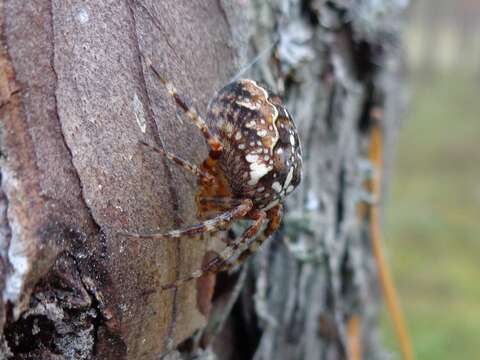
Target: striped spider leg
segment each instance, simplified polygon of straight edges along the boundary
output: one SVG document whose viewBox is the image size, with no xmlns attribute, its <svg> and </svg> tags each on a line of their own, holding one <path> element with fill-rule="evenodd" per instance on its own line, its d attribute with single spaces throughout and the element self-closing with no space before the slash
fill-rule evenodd
<svg viewBox="0 0 480 360">
<path fill-rule="evenodd" d="M 217 273 L 221 271 L 226 271 L 235 266 L 240 265 L 252 254 L 258 249 L 265 240 L 277 230 L 281 222 L 281 215 L 282 205 L 278 205 L 267 211 L 258 211 L 251 214 L 252 220 L 254 220 L 253 224 L 245 230 L 241 237 L 230 243 L 227 246 L 221 253 L 214 257 L 200 269 L 192 273 L 187 277 L 177 280 L 171 284 L 163 285 L 162 289 L 168 289 L 175 288 L 195 279 L 203 276 L 209 273 Z M 263 232 L 256 236 L 267 219 L 270 221 Z"/>
</svg>

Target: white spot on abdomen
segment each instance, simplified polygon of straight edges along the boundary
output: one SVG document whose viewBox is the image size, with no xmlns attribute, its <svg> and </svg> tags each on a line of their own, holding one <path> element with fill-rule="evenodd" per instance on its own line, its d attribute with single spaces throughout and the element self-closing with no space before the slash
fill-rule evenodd
<svg viewBox="0 0 480 360">
<path fill-rule="evenodd" d="M 272 167 L 267 165 L 263 163 L 252 163 L 250 166 L 250 179 L 248 183 L 250 185 L 256 185 L 261 177 L 262 177 L 272 170 Z"/>
<path fill-rule="evenodd" d="M 290 184 L 291 181 L 293 177 L 293 169 L 294 171 L 293 167 L 291 167 L 289 172 L 286 178 L 285 182 L 283 186 L 283 189 L 287 189 Z"/>
<path fill-rule="evenodd" d="M 252 103 L 249 101 L 245 101 L 237 100 L 236 103 L 237 104 L 240 106 L 247 108 L 254 111 L 259 109 L 260 107 L 258 103 L 257 102 L 253 103 Z"/>
<path fill-rule="evenodd" d="M 257 134 L 259 137 L 263 137 L 267 135 L 267 130 L 263 129 L 262 129 L 258 131 L 257 130 Z"/>
<path fill-rule="evenodd" d="M 252 120 L 248 122 L 245 124 L 246 129 L 247 128 L 251 128 L 255 127 L 256 124 L 254 120 Z"/>
<path fill-rule="evenodd" d="M 280 193 L 282 191 L 282 187 L 280 183 L 277 181 L 272 184 L 272 189 L 278 193 Z"/>
</svg>

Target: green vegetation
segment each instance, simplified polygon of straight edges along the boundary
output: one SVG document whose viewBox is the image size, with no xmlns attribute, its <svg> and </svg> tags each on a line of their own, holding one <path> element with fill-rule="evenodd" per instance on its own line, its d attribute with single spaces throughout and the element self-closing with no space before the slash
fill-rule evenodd
<svg viewBox="0 0 480 360">
<path fill-rule="evenodd" d="M 429 80 L 418 78 L 412 79 L 412 99 L 409 115 L 400 134 L 396 163 L 387 204 L 385 223 L 386 250 L 400 295 L 417 358 L 421 360 L 464 359 L 480 359 L 480 112 L 480 79 L 474 79 L 456 74 L 436 76 Z M 397 347 L 389 318 L 385 314 L 383 323 L 388 346 L 393 350 Z"/>
</svg>

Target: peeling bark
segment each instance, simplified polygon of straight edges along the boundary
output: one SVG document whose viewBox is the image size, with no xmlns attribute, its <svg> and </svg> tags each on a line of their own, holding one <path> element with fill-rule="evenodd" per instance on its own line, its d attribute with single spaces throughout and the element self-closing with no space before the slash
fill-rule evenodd
<svg viewBox="0 0 480 360">
<path fill-rule="evenodd" d="M 0 325 L 3 330 L 0 348 L 3 358 L 34 359 L 147 359 L 213 356 L 223 359 L 336 359 L 348 356 L 346 324 L 354 313 L 361 318 L 362 349 L 367 359 L 382 353 L 376 335 L 378 294 L 368 235 L 368 218 L 360 215 L 359 204 L 368 200 L 363 183 L 371 170 L 366 157 L 374 110 L 382 114 L 380 123 L 388 143 L 393 139 L 402 104 L 401 53 L 398 49 L 398 15 L 405 1 L 378 2 L 225 0 L 179 1 L 126 0 L 113 2 L 40 0 L 32 3 L 4 0 L 0 2 L 0 176 Z M 140 139 L 161 146 L 198 165 L 207 152 L 200 134 L 176 109 L 169 95 L 141 60 L 144 53 L 203 114 L 213 93 L 227 82 L 247 61 L 279 40 L 278 46 L 249 68 L 248 76 L 264 82 L 283 95 L 288 108 L 296 119 L 304 146 L 305 169 L 303 186 L 290 198 L 283 226 L 272 241 L 240 271 L 203 279 L 173 291 L 161 291 L 160 286 L 198 268 L 207 255 L 223 246 L 220 238 L 173 241 L 137 240 L 118 235 L 118 231 L 145 232 L 178 228 L 196 222 L 193 177 L 137 145 Z"/>
</svg>

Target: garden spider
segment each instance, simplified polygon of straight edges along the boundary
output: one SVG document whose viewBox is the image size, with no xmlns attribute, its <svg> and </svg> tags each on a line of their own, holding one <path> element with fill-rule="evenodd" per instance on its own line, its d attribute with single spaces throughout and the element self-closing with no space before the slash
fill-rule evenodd
<svg viewBox="0 0 480 360">
<path fill-rule="evenodd" d="M 176 238 L 228 229 L 235 220 L 245 219 L 254 221 L 243 233 L 240 238 L 230 241 L 225 249 L 198 270 L 172 283 L 162 286 L 163 289 L 174 288 L 207 273 L 216 273 L 240 263 L 252 253 L 272 234 L 278 229 L 282 218 L 282 204 L 286 196 L 292 192 L 300 182 L 302 162 L 300 145 L 295 124 L 277 96 L 269 96 L 268 92 L 252 80 L 244 79 L 232 82 L 216 93 L 209 106 L 205 122 L 194 108 L 188 106 L 172 84 L 159 73 L 148 58 L 144 57 L 147 67 L 151 69 L 165 87 L 176 103 L 200 130 L 209 146 L 208 158 L 198 167 L 163 149 L 142 142 L 142 144 L 163 155 L 196 176 L 198 180 L 198 190 L 196 194 L 196 204 L 199 217 L 204 221 L 181 230 L 173 230 L 165 233 L 125 234 L 138 238 Z M 268 220 L 266 228 L 260 233 L 263 226 Z"/>
</svg>

